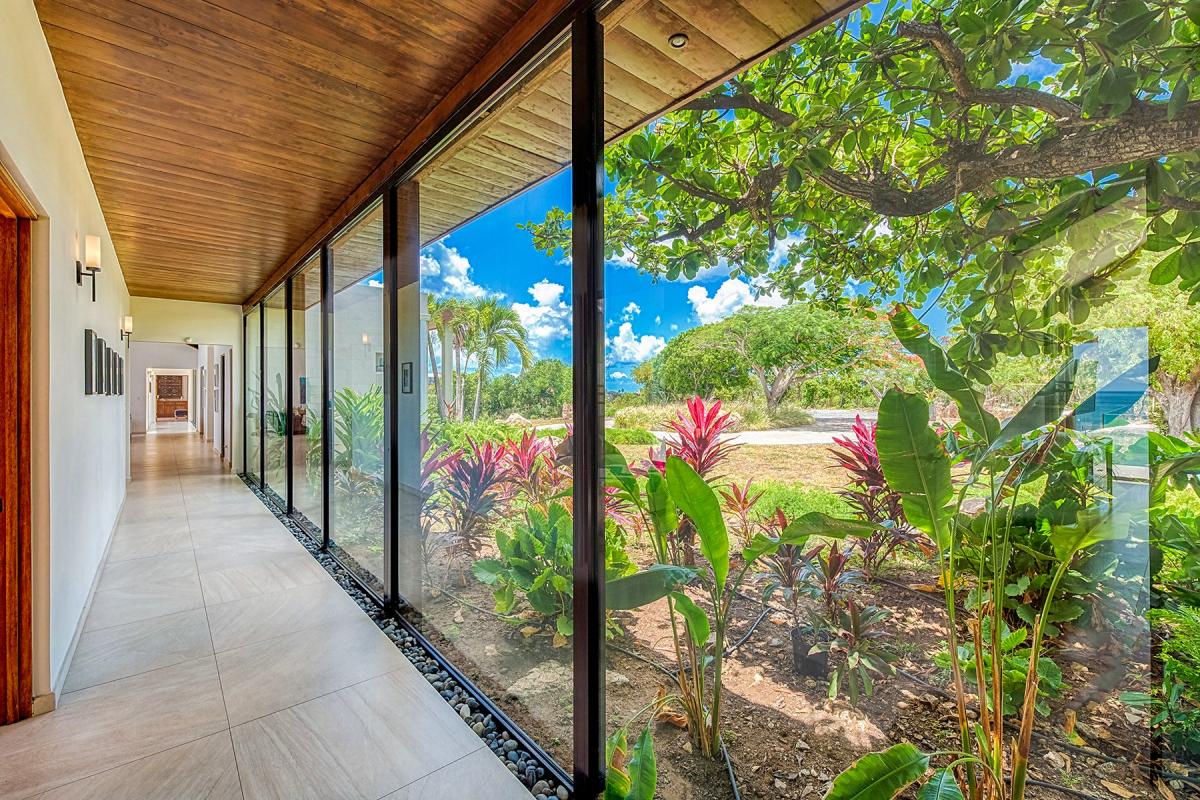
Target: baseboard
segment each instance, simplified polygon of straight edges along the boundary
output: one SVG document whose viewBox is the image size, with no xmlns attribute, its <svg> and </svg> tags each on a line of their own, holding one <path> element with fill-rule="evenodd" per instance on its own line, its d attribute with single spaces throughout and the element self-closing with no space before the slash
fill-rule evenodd
<svg viewBox="0 0 1200 800">
<path fill-rule="evenodd" d="M 56 705 L 56 698 L 60 698 L 63 693 L 63 688 L 80 638 L 82 633 L 96 592 L 104 569 L 115 533 L 119 525 L 127 496 L 127 490 L 108 535 L 100 561 L 89 590 L 88 595 L 80 615 L 69 647 L 63 662 L 63 666 L 52 687 L 50 695 L 51 711 Z M 126 490 L 129 485 L 126 480 Z"/>
<path fill-rule="evenodd" d="M 56 708 L 56 695 L 53 691 L 42 695 L 37 695 L 33 698 L 32 715 L 36 716 L 54 711 Z"/>
</svg>

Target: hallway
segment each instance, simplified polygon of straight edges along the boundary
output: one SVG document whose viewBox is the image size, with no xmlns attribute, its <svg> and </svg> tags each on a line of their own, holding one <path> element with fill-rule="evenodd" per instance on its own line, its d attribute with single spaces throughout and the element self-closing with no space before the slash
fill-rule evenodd
<svg viewBox="0 0 1200 800">
<path fill-rule="evenodd" d="M 469 800 L 529 798 L 529 794 L 377 627 L 236 476 L 220 472 L 217 458 L 196 434 L 163 434 L 134 438 L 128 496 L 55 711 L 0 729 L 0 798 L 140 800 L 300 798 L 362 800 L 406 800 L 450 796 Z"/>
</svg>

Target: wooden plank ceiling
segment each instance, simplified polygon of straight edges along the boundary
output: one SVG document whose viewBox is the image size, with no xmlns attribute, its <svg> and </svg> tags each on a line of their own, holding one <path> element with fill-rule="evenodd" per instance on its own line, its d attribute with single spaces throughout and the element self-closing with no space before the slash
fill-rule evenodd
<svg viewBox="0 0 1200 800">
<path fill-rule="evenodd" d="M 534 0 L 136 0 L 35 0 L 85 156 L 131 294 L 240 304 L 308 236 L 525 12 Z"/>
<path fill-rule="evenodd" d="M 376 0 L 35 0 L 131 294 L 238 303 L 296 263 L 328 223 L 372 177 L 402 139 L 528 9 L 535 0 L 430 0 L 401 3 Z M 636 128 L 778 46 L 855 6 L 834 0 L 626 0 L 609 11 L 606 24 L 606 132 L 610 140 Z M 565 50 L 553 56 L 421 171 L 421 241 L 427 244 L 564 167 L 569 159 L 570 56 Z M 676 32 L 688 35 L 687 46 L 674 49 L 667 40 Z"/>
<path fill-rule="evenodd" d="M 844 13 L 851 5 L 829 0 L 629 0 L 612 8 L 605 20 L 605 131 L 608 142 L 619 138 L 732 75 L 787 42 Z M 433 241 L 521 191 L 566 167 L 570 158 L 571 81 L 569 51 L 564 49 L 501 100 L 489 113 L 420 172 L 421 244 Z M 674 48 L 668 40 L 680 32 L 688 37 L 684 47 Z"/>
</svg>

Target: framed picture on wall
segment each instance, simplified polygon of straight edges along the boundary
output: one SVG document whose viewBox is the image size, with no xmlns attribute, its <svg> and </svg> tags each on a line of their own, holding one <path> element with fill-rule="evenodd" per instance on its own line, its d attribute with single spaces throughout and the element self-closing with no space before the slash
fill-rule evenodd
<svg viewBox="0 0 1200 800">
<path fill-rule="evenodd" d="M 117 395 L 124 395 L 124 362 L 122 356 L 117 356 Z"/>
<path fill-rule="evenodd" d="M 113 391 L 112 356 L 114 352 L 106 346 L 104 352 L 104 395 L 111 395 Z"/>
<path fill-rule="evenodd" d="M 402 394 L 413 394 L 413 362 L 402 362 L 400 380 Z"/>
<path fill-rule="evenodd" d="M 384 372 L 384 355 L 382 351 L 375 351 L 375 364 L 376 372 L 380 374 Z"/>
<path fill-rule="evenodd" d="M 115 350 L 112 350 L 110 356 L 111 366 L 110 364 L 111 374 L 111 395 L 119 395 L 118 362 L 118 356 Z"/>
<path fill-rule="evenodd" d="M 90 395 L 94 394 L 94 388 L 95 384 L 94 380 L 95 374 L 94 362 L 95 356 L 95 332 L 91 329 L 85 329 L 84 334 L 84 395 Z"/>
<path fill-rule="evenodd" d="M 96 337 L 95 341 L 93 363 L 94 372 L 93 377 L 93 394 L 105 394 L 105 374 L 106 354 L 107 350 L 105 342 L 102 338 Z"/>
</svg>

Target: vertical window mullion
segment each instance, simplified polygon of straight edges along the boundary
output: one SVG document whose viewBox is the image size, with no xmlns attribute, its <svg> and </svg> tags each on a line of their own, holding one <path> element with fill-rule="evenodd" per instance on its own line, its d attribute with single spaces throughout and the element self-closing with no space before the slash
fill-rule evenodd
<svg viewBox="0 0 1200 800">
<path fill-rule="evenodd" d="M 383 206 L 384 360 L 384 579 L 385 602 L 390 606 L 396 606 L 399 596 L 399 495 L 397 481 L 400 474 L 398 438 L 398 318 L 398 287 L 397 187 L 390 184 L 384 192 Z"/>
<path fill-rule="evenodd" d="M 333 278 L 329 247 L 325 243 L 320 251 L 321 311 L 320 323 L 321 381 L 322 398 L 321 405 L 321 414 L 322 511 L 322 549 L 327 551 L 330 541 L 332 517 L 332 474 L 331 465 L 333 458 L 333 341 L 332 337 L 333 317 Z"/>
<path fill-rule="evenodd" d="M 283 412 L 285 429 L 285 488 L 286 495 L 284 499 L 285 513 L 290 516 L 294 509 L 294 478 L 293 474 L 294 458 L 294 443 L 292 419 L 294 396 L 294 379 L 293 304 L 293 278 L 287 279 L 285 291 L 285 369 L 284 406 Z"/>
<path fill-rule="evenodd" d="M 266 444 L 267 440 L 266 407 L 266 304 L 261 301 L 258 305 L 259 315 L 259 381 L 259 412 L 258 416 L 259 434 L 259 449 L 258 484 L 265 494 L 268 488 L 266 480 Z"/>
<path fill-rule="evenodd" d="M 602 201 L 604 188 L 603 153 L 603 33 L 594 10 L 590 8 L 575 18 L 572 29 L 572 147 L 573 384 L 574 542 L 574 782 L 578 798 L 597 798 L 604 789 L 604 532 L 604 423 L 604 278 Z"/>
</svg>

